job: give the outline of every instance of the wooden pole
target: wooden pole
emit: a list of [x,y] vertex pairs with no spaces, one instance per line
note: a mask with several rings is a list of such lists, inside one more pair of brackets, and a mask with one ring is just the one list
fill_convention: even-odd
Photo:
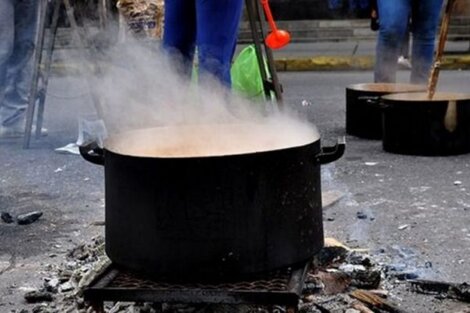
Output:
[[431,100],[435,94],[442,58],[447,38],[448,31],[450,18],[455,1],[456,0],[447,0],[447,2],[441,24],[440,32],[437,50],[436,49],[435,59],[434,63],[432,67],[428,83],[428,99]]

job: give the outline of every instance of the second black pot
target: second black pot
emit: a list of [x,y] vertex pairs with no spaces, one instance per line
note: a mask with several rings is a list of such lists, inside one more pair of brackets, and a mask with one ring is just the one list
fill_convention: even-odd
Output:
[[416,93],[412,94],[398,94],[383,96],[384,109],[383,114],[383,149],[388,152],[403,154],[431,156],[438,155],[456,155],[470,152],[470,95],[454,93],[436,93],[432,100],[427,99],[427,93]]

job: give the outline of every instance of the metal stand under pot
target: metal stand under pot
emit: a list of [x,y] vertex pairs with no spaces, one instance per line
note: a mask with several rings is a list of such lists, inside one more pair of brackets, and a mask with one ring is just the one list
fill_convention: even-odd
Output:
[[84,300],[93,308],[96,313],[104,313],[104,301],[121,301],[142,303],[147,302],[155,304],[169,303],[208,304],[253,305],[273,307],[274,306],[282,306],[286,308],[286,313],[296,313],[308,268],[309,262],[296,268],[288,268],[270,273],[260,278],[230,282],[196,283],[167,283],[163,281],[154,281],[140,277],[132,273],[121,270],[112,265],[93,281],[84,291]]

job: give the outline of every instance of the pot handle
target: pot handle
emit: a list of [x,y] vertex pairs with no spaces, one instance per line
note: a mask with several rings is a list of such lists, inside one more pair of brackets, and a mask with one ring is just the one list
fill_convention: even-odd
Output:
[[376,105],[378,105],[380,102],[380,96],[358,96],[358,98],[356,99],[363,101],[365,100],[367,104]]
[[388,108],[388,105],[385,105],[383,102],[381,97],[379,96],[360,96],[356,99],[365,101],[367,104],[375,106],[379,108],[380,109],[384,109]]
[[100,165],[104,165],[104,151],[103,149],[99,147],[97,143],[93,141],[80,146],[79,147],[79,151],[82,157],[86,160],[94,164]]
[[338,138],[336,145],[331,147],[323,147],[322,146],[321,151],[316,157],[316,161],[321,164],[325,164],[330,163],[337,160],[344,154],[345,150],[346,141],[344,136]]

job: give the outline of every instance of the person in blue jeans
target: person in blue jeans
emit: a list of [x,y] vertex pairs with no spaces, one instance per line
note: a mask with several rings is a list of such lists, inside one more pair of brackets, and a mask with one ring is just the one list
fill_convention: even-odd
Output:
[[196,47],[198,56],[199,72],[199,79],[204,79],[205,74],[214,77],[227,87],[231,86],[230,68],[237,41],[238,28],[243,4],[243,0],[165,0],[165,22],[163,40],[163,46],[166,50],[180,55],[182,59],[182,72],[186,75],[190,75]]
[[19,135],[24,132],[25,114],[30,90],[32,57],[34,51],[37,19],[38,0],[0,0],[0,136]]
[[410,30],[412,34],[412,39],[411,60],[412,64],[410,82],[418,84],[424,84],[427,82],[434,55],[435,41],[443,0],[377,0],[377,8],[380,19],[379,31],[376,49],[376,58],[374,78],[375,82],[381,82],[392,83],[396,82],[397,60],[400,54],[404,39],[408,31],[408,20],[411,16],[411,21]]

